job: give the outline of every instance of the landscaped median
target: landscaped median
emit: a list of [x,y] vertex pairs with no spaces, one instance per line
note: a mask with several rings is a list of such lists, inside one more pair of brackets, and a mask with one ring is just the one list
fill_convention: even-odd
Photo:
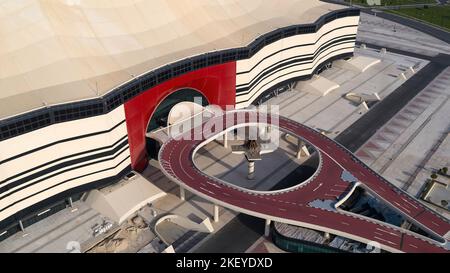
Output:
[[450,32],[450,5],[443,6],[432,6],[426,7],[404,8],[384,10],[387,12],[407,17],[420,20],[425,22],[442,28]]

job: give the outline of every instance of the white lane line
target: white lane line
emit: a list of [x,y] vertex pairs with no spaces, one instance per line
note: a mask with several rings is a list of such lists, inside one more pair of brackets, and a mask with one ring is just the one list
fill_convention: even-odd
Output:
[[413,204],[406,199],[402,197],[401,199],[407,203],[411,206],[415,208],[415,209],[419,208]]
[[388,240],[383,239],[376,236],[374,238],[378,240],[384,241],[388,243],[393,245],[397,245],[397,244],[392,242]]
[[319,216],[311,214],[308,216],[315,218],[317,218]]
[[433,221],[432,222],[434,225],[439,227],[440,225],[436,223]]
[[345,192],[345,190],[338,190],[332,189],[329,191],[341,193]]
[[398,203],[399,202],[394,201],[395,204],[404,210],[408,212],[409,215],[411,213],[410,210],[407,209]]
[[231,195],[225,192],[223,192],[223,195],[230,197],[231,197]]
[[345,225],[349,226],[350,224],[346,222],[343,222],[341,221],[342,224]]
[[418,247],[412,244],[409,244],[409,246],[410,246],[417,249]]
[[324,183],[320,183],[314,190],[313,188],[313,192],[314,192],[320,188],[323,184]]
[[397,234],[392,232],[388,231],[378,228],[376,228],[378,231],[385,232],[385,233],[399,237],[401,236]]
[[338,197],[335,195],[326,193],[325,196],[334,197]]
[[[178,162],[179,160],[179,165],[182,171],[192,180],[194,180],[194,179],[191,175],[190,176],[188,172],[186,172],[181,161],[181,157],[177,158],[179,159]],[[186,147],[185,145],[180,153],[180,154],[184,154],[183,153],[186,148]]]
[[280,211],[287,211],[287,210],[283,208],[279,208]]
[[208,181],[207,182],[207,183],[219,189],[221,189],[223,188],[218,185],[214,183],[212,183]]
[[200,187],[200,189],[211,194],[215,195],[215,193],[208,190],[202,187]]

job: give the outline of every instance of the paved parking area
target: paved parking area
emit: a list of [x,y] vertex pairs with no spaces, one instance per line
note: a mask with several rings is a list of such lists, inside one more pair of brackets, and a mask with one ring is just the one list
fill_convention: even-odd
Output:
[[90,208],[82,202],[77,202],[73,204],[78,210],[73,213],[69,207],[27,228],[25,233],[20,232],[8,238],[0,243],[0,253],[34,253],[45,252],[65,253],[70,252],[72,246],[69,242],[77,242],[81,244],[94,238],[92,227],[97,224],[101,224],[104,219],[100,214]]
[[361,22],[358,31],[357,40],[363,42],[382,46],[386,46],[429,56],[434,56],[440,53],[445,53],[450,54],[450,45],[438,39],[409,27],[395,23],[391,21],[365,13],[361,13]]
[[[416,170],[424,168],[428,160],[436,151],[433,147],[448,135],[450,126],[448,118],[450,114],[450,69],[447,68],[375,134],[355,154],[371,167],[399,187],[417,196],[421,191],[425,181],[422,176],[418,179]],[[440,160],[450,162],[450,152],[449,147],[443,146],[438,148],[441,153],[448,155]]]

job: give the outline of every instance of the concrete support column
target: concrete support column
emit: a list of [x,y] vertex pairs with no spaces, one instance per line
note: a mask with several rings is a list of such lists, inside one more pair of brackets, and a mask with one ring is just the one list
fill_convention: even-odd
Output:
[[270,235],[270,229],[271,221],[270,219],[266,219],[265,224],[265,228],[264,235],[265,237],[269,237]]
[[78,208],[74,207],[72,198],[70,197],[69,196],[68,200],[71,210],[71,212],[75,212],[78,211]]
[[270,135],[272,130],[272,125],[271,127],[270,125],[266,127],[266,131],[267,135]]
[[214,222],[217,223],[219,222],[219,206],[216,204],[214,204]]
[[310,154],[304,142],[300,139],[298,139],[297,149],[297,159],[300,159],[302,157],[309,157],[310,155]]
[[252,180],[255,179],[255,162],[253,161],[249,161],[248,164],[248,180]]
[[185,190],[181,185],[180,187],[180,199],[183,201],[185,201]]
[[224,135],[223,142],[223,146],[224,148],[228,148],[228,133],[227,131]]
[[300,159],[302,155],[302,147],[304,146],[304,142],[302,140],[298,139],[297,142],[298,140],[297,147],[297,159]]
[[22,232],[25,232],[25,229],[21,220],[19,220],[19,226]]

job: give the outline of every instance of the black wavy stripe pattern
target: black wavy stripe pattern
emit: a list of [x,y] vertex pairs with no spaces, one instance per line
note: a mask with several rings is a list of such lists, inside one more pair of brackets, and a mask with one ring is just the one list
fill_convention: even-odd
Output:
[[[4,194],[0,199],[1,200],[13,194],[51,178],[74,170],[101,163],[114,160],[128,150],[128,136],[124,135],[113,144],[58,158],[27,170],[0,181],[0,194]],[[40,150],[51,147],[57,144],[72,142],[91,137],[101,135],[107,135],[125,123],[124,119],[110,129],[77,136],[57,141],[3,160],[2,163],[8,162],[13,160],[17,160],[29,154],[34,153]],[[129,154],[127,157],[114,167],[99,170],[95,172],[85,174],[65,180],[51,187],[46,188],[24,198],[17,200],[0,209],[0,212],[5,210],[14,205],[43,192],[68,182],[95,174],[107,171],[114,169],[130,158]],[[7,184],[10,181],[39,169],[42,169],[35,173],[31,174]],[[24,186],[24,184],[34,179],[38,179],[30,183]],[[87,161],[89,163],[80,164]]]
[[[254,92],[253,88],[269,77],[280,72],[285,69],[293,67],[304,64],[310,64],[314,63],[319,56],[325,51],[333,47],[344,44],[348,43],[353,45],[351,47],[343,48],[333,51],[326,55],[327,56],[338,51],[345,49],[352,48],[354,43],[356,39],[356,35],[352,34],[337,37],[329,41],[316,50],[316,52],[312,54],[298,56],[288,59],[280,61],[266,68],[253,78],[249,83],[238,85],[236,91],[237,97],[249,94],[249,93]],[[295,72],[310,70],[311,67],[297,71]],[[247,100],[239,102],[241,103],[251,100],[253,96]],[[267,57],[273,56],[275,54],[272,54]],[[256,93],[259,91],[258,89]]]

